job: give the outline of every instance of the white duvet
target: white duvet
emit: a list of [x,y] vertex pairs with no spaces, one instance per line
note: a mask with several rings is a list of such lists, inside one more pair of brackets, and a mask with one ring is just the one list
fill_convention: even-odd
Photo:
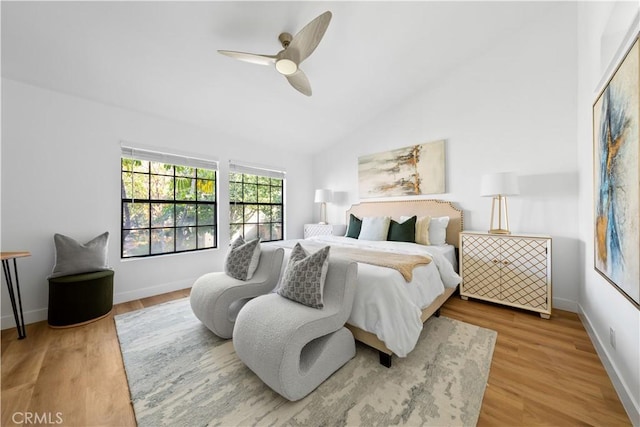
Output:
[[[428,255],[433,259],[432,263],[414,268],[412,281],[407,283],[400,273],[394,269],[359,263],[355,298],[351,315],[347,323],[376,335],[391,350],[400,357],[405,357],[415,346],[423,326],[421,319],[421,311],[443,293],[445,287],[455,287],[462,281],[445,255],[451,256],[452,246],[425,246],[412,243],[383,241],[367,241],[338,236],[317,236],[306,240],[321,244],[345,246],[407,254]],[[274,245],[286,247],[283,269],[286,264],[290,250],[296,242],[274,242]]]

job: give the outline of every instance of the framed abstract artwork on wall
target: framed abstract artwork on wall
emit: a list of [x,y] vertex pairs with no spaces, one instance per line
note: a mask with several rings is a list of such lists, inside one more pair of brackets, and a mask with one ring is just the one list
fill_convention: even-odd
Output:
[[406,196],[445,193],[445,140],[434,142],[400,148],[385,152],[362,156],[358,158],[359,198]]
[[640,308],[640,169],[639,163],[640,139],[639,125],[640,119],[640,48],[638,35],[635,41],[625,55],[593,105],[594,184],[594,268],[638,308]]

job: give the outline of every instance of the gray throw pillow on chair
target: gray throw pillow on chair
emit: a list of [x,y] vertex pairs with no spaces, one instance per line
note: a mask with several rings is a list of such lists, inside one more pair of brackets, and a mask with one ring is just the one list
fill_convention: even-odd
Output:
[[110,270],[109,266],[107,265],[109,232],[105,232],[84,244],[79,243],[73,238],[57,233],[54,236],[55,250],[55,264],[52,273],[48,278],[53,278],[70,275],[92,272]]
[[241,235],[231,243],[225,262],[225,266],[224,270],[227,275],[236,279],[244,281],[250,280],[258,266],[260,254],[260,239],[258,238],[245,242]]
[[329,263],[329,257],[330,247],[327,246],[314,253],[310,254],[297,242],[292,251],[286,268],[283,277],[282,283],[276,292],[281,296],[313,308],[323,309],[323,290]]

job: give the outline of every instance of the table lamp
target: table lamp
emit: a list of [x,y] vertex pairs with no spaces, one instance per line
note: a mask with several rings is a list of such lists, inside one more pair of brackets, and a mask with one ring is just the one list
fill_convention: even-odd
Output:
[[321,219],[320,224],[327,224],[326,219],[326,203],[332,201],[333,195],[332,191],[328,189],[316,189],[315,192],[315,200],[314,198],[315,203],[321,203]]
[[[516,174],[512,172],[496,173],[486,174],[482,176],[481,185],[481,196],[486,197],[493,197],[491,213],[490,234],[510,234],[508,219],[507,200],[506,196],[517,195],[519,194],[518,180]],[[497,228],[494,227],[495,211],[496,203],[498,208]],[[503,210],[504,212],[504,229],[503,226]]]

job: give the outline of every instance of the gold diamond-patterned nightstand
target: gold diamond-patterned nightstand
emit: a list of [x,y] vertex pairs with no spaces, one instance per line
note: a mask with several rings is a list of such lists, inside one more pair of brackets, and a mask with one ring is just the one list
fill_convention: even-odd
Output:
[[500,235],[477,232],[461,232],[460,237],[460,270],[462,278],[460,293],[463,299],[470,297],[521,308],[537,312],[545,319],[550,318],[552,306],[551,299],[551,238],[547,236],[533,235]]

